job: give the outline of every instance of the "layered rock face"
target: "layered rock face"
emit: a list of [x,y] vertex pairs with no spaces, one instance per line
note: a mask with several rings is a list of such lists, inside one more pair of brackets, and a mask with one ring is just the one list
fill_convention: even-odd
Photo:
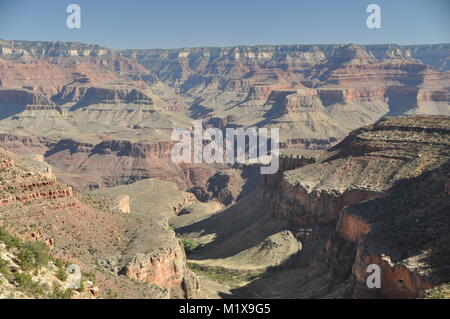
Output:
[[53,42],[35,41],[8,41],[0,40],[0,52],[4,55],[16,56],[27,55],[38,56],[49,56],[53,57],[66,56],[101,56],[109,53],[111,51],[96,45],[90,45],[78,43],[70,43],[57,41]]
[[61,140],[44,153],[46,161],[55,167],[55,174],[63,181],[80,189],[93,189],[131,183],[143,179],[156,177],[176,183],[180,189],[193,191],[199,200],[206,201],[214,199],[228,204],[237,199],[247,179],[239,169],[231,169],[225,165],[189,164],[176,164],[172,162],[171,155],[172,143],[162,142],[153,144],[141,142],[134,143],[122,140],[108,140],[95,145],[88,143],[81,143],[70,139]]
[[308,165],[298,169],[285,172],[281,184],[285,198],[279,204],[298,202],[304,208],[303,212],[284,209],[280,211],[293,218],[313,222],[336,222],[341,209],[345,206],[379,196],[397,180],[415,177],[425,171],[442,163],[448,155],[446,147],[448,140],[448,117],[424,117],[398,118],[392,117],[378,122],[373,126],[357,130],[353,132],[339,144],[327,152],[328,157],[312,165]]
[[[338,281],[352,287],[354,297],[416,298],[434,284],[448,281],[445,268],[440,262],[449,257],[442,244],[448,240],[446,231],[447,225],[445,212],[447,205],[448,168],[450,137],[450,118],[438,117],[392,117],[384,119],[371,126],[356,130],[315,163],[284,172],[280,184],[280,191],[267,189],[265,197],[271,199],[273,214],[278,217],[287,218],[293,226],[301,229],[301,239],[306,247],[316,240],[328,238],[321,254],[311,260],[311,267],[317,267],[331,271],[330,290]],[[382,289],[371,289],[366,287],[367,267],[370,263],[380,265],[382,274]]]
[[[140,214],[133,205],[134,198],[130,199],[130,195],[122,192],[112,197],[74,193],[71,188],[56,181],[47,163],[0,150],[0,213],[2,224],[25,239],[45,241],[51,246],[53,255],[80,266],[84,272],[93,272],[97,278],[101,296],[105,296],[108,288],[123,298],[195,298],[198,288],[198,281],[195,275],[187,268],[183,246],[168,225],[168,219],[186,206],[194,202],[194,194],[179,192],[174,184],[159,181],[163,185],[155,184],[155,195],[161,196],[160,191],[173,194],[164,205],[158,206],[154,215]],[[135,279],[148,283],[148,285],[137,284]],[[122,259],[128,263],[119,264]],[[126,276],[116,276],[120,273]]]
[[[170,155],[173,144],[170,137],[174,128],[191,128],[193,119],[203,119],[206,126],[222,129],[251,126],[280,128],[281,147],[294,151],[327,150],[324,156],[315,161],[304,157],[285,157],[280,159],[280,173],[266,177],[261,206],[292,229],[292,236],[302,241],[306,253],[326,241],[321,255],[311,262],[312,267],[322,265],[332,272],[331,276],[336,283],[351,282],[354,296],[370,296],[364,288],[364,264],[370,261],[382,264],[387,277],[382,280],[398,283],[380,292],[380,296],[418,296],[430,283],[397,262],[404,260],[389,251],[378,251],[370,239],[378,224],[354,214],[347,214],[345,208],[368,200],[382,200],[398,180],[412,179],[441,165],[448,157],[448,117],[423,117],[418,115],[450,115],[450,75],[448,67],[449,45],[421,46],[369,46],[345,45],[311,46],[270,46],[160,50],[114,50],[76,43],[48,42],[0,41],[0,144],[17,154],[38,153],[53,166],[55,175],[62,181],[74,187],[75,191],[139,183],[154,177],[177,183],[178,187],[194,193],[160,208],[164,216],[151,209],[152,219],[142,211],[136,217],[133,197],[142,193],[140,187],[129,193],[118,193],[113,199],[129,197],[129,201],[114,202],[114,210],[128,213],[99,216],[96,209],[76,199],[77,195],[48,176],[41,181],[26,181],[15,188],[5,185],[4,208],[25,206],[28,202],[44,203],[52,201],[58,215],[68,208],[67,224],[77,229],[80,222],[88,234],[82,242],[84,247],[99,247],[106,252],[96,260],[91,255],[86,263],[93,266],[97,261],[115,273],[121,271],[129,277],[160,286],[160,294],[152,292],[151,296],[194,297],[198,284],[186,266],[184,251],[168,226],[166,219],[196,199],[231,205],[261,180],[248,175],[248,167],[194,164],[174,165]],[[32,206],[25,209],[32,217],[51,225],[51,215]],[[80,241],[79,234],[72,230],[67,237],[72,246]],[[58,222],[54,237],[64,240],[63,226]],[[5,160],[0,167],[15,170],[14,162]],[[111,240],[126,253],[125,259],[115,248],[109,247]],[[4,210],[8,218],[16,218],[13,211]],[[412,117],[379,119],[386,115]],[[242,244],[235,239],[234,250]],[[355,129],[376,122],[373,126]],[[406,288],[399,291],[402,281]],[[101,235],[100,230],[113,235]]]
[[[220,128],[257,126],[262,127],[275,126],[281,128],[281,148],[326,149],[357,127],[373,123],[386,114],[393,115],[449,114],[449,95],[450,75],[445,61],[449,54],[447,45],[406,47],[393,45],[369,46],[346,45],[310,46],[267,46],[220,48],[200,48],[165,50],[112,50],[93,45],[57,42],[1,41],[0,88],[10,91],[0,104],[13,100],[15,108],[3,107],[0,119],[6,132],[19,129],[21,135],[49,136],[69,139],[82,130],[84,140],[101,139],[105,136],[121,139],[140,139],[156,141],[169,141],[172,127],[189,127],[192,119],[203,119]],[[35,96],[32,104],[24,94]],[[39,110],[60,112],[35,113]],[[42,129],[44,121],[50,127]]]
[[166,177],[175,176],[180,173],[180,169],[172,162],[170,152],[173,145],[170,143],[158,143],[154,144],[144,143],[133,143],[128,141],[118,140],[110,140],[94,145],[90,143],[82,143],[69,139],[65,140],[61,140],[45,153],[45,157],[48,162],[56,167],[58,176],[67,182],[82,188],[90,187],[95,188],[120,184],[125,184],[145,178],[154,177]]
[[93,193],[113,198],[120,196],[128,196],[130,201],[130,215],[139,219],[139,227],[133,230],[133,237],[117,264],[119,273],[135,280],[156,285],[167,292],[167,298],[196,298],[199,287],[197,276],[186,266],[186,256],[181,241],[175,237],[175,233],[169,228],[169,220],[174,217],[183,209],[196,201],[195,196],[191,193],[179,191],[175,184],[155,179],[147,179],[128,185],[124,185],[98,190]]
[[130,278],[147,283],[151,283],[163,288],[168,288],[171,292],[170,298],[196,298],[199,287],[199,283],[196,275],[189,270],[186,265],[186,257],[182,243],[178,240],[178,244],[173,247],[160,250],[155,250],[148,254],[139,254],[133,259],[128,261],[126,265],[120,272]]
[[[354,297],[413,298],[422,296],[423,292],[435,285],[448,282],[450,278],[448,267],[449,254],[448,249],[450,243],[448,213],[449,197],[445,187],[449,182],[449,162],[416,178],[396,183],[384,197],[348,207],[342,213],[338,230],[339,235],[356,244],[356,254],[351,274],[355,278]],[[381,288],[374,290],[367,289],[365,282],[367,275],[366,267],[370,264],[378,264],[381,269]]]
[[[244,46],[232,48],[201,48],[162,50],[125,50],[121,53],[127,57],[135,58],[144,66],[155,71],[158,76],[163,80],[179,82],[188,80],[190,75],[194,73],[200,74],[206,78],[213,75],[218,69],[228,76],[242,77],[248,71],[260,74],[264,71],[274,76],[278,73],[286,78],[287,71],[299,70],[321,63],[327,59],[334,58],[338,63],[350,60],[356,60],[361,64],[370,63],[377,59],[382,60],[400,58],[414,58],[434,66],[439,70],[446,69],[442,65],[448,57],[449,47],[445,45],[409,47],[392,45],[366,46],[315,45],[293,45],[289,46]],[[178,69],[177,73],[167,71]],[[280,68],[274,69],[274,65]]]
[[57,98],[61,103],[74,102],[79,103],[79,105],[104,104],[117,104],[121,103],[128,104],[132,103],[136,104],[149,105],[153,105],[152,99],[141,91],[136,89],[118,88],[85,87],[75,86],[77,87],[65,87],[60,93]]
[[42,92],[36,91],[32,89],[21,89],[13,90],[3,89],[5,90],[0,89],[0,111],[3,114],[14,114],[10,111],[19,110],[33,110],[31,111],[42,110],[49,111],[53,110],[61,112],[61,108],[52,101]]
[[27,202],[39,199],[52,199],[68,197],[72,197],[72,188],[59,184],[51,174],[49,165],[42,163],[35,163],[35,172],[31,172],[27,169],[23,169],[21,162],[18,164],[6,153],[1,152],[0,165],[2,180],[0,187],[1,195],[0,202],[0,206],[6,206],[15,203],[20,203]]
[[104,140],[104,136],[116,135],[126,139],[136,139],[137,129],[144,139],[160,141],[169,139],[172,126],[183,126],[177,123],[186,119],[184,113],[172,117],[167,113],[180,111],[183,107],[182,98],[177,95],[175,90],[156,80],[152,73],[133,59],[126,58],[108,49],[76,43],[1,41],[0,46],[1,50],[0,73],[0,119],[3,133],[14,131],[16,135],[60,138],[81,137],[85,140],[94,141]]
[[[329,46],[267,46],[224,48],[201,48],[178,50],[127,50],[122,52],[123,56],[133,57],[146,67],[159,75],[162,80],[182,88],[187,91],[194,90],[196,86],[212,86],[220,90],[243,91],[248,92],[247,99],[266,100],[272,91],[288,91],[294,88],[314,87],[335,88],[335,92],[325,90],[321,93],[325,106],[345,101],[357,101],[384,98],[383,90],[376,89],[392,86],[405,86],[436,85],[442,87],[442,81],[449,82],[449,73],[436,71],[445,71],[447,67],[437,66],[449,56],[448,46],[436,46],[436,56],[431,46],[426,49],[417,47],[381,46],[331,45]],[[431,62],[435,69],[430,69],[425,63]],[[351,91],[355,87],[360,88],[360,92]],[[169,72],[182,69],[182,72]],[[221,86],[216,83],[228,83]],[[428,59],[425,52],[429,52]]]
[[44,154],[47,149],[42,143],[40,139],[38,138],[27,136],[20,136],[9,134],[0,134],[0,140],[2,147],[11,152],[17,154],[21,155],[32,154]]

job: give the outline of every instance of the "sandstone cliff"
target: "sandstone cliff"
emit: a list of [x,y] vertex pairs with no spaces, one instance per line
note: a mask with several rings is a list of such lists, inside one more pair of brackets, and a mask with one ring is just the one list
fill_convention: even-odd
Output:
[[[412,117],[408,118],[387,118],[371,126],[354,131],[343,141],[330,150],[317,163],[284,172],[280,192],[267,188],[265,196],[271,198],[273,214],[278,218],[287,218],[293,226],[300,229],[300,239],[306,247],[321,239],[325,240],[322,253],[310,259],[312,269],[320,269],[330,272],[328,294],[345,284],[352,289],[353,297],[415,298],[423,295],[424,291],[449,279],[444,266],[448,253],[444,247],[448,246],[446,213],[448,195],[449,123],[449,117]],[[378,264],[382,268],[382,289],[368,289],[365,281],[368,275],[366,267],[371,264]]]
[[[169,216],[178,212],[184,207],[195,201],[194,195],[189,193],[179,194],[174,184],[165,182],[164,186],[173,193],[173,199],[163,208],[155,210],[163,215],[148,216],[144,213],[140,215],[135,213],[133,204],[139,204],[139,200],[128,202],[128,207],[124,207],[123,199],[119,208],[115,199],[108,199],[97,195],[74,193],[71,188],[56,181],[53,175],[48,172],[48,164],[0,150],[0,214],[4,226],[25,239],[43,241],[49,244],[53,254],[67,262],[79,265],[84,273],[90,273],[90,277],[95,277],[100,290],[99,297],[108,297],[112,292],[123,298],[195,298],[198,285],[196,278],[187,267],[185,260],[184,249],[168,225]],[[147,285],[138,284],[134,279],[145,281]],[[155,191],[159,193],[163,188],[156,186]],[[135,276],[139,268],[141,278]],[[123,209],[131,212],[123,215]],[[127,276],[117,276],[120,272]],[[120,192],[122,197],[128,193]],[[144,255],[147,264],[142,261]]]
[[[384,115],[400,115],[449,114],[449,96],[448,45],[418,46],[379,45],[375,46],[343,45],[244,46],[229,48],[198,48],[163,50],[114,50],[78,43],[10,41],[1,41],[0,81],[2,89],[9,90],[7,101],[19,101],[18,108],[3,110],[0,119],[6,131],[19,130],[23,135],[72,137],[82,131],[84,139],[112,135],[116,138],[136,139],[136,134],[141,138],[167,141],[172,127],[186,127],[192,118],[214,119],[219,126],[276,126],[282,128],[281,146],[285,148],[324,149],[333,145],[350,131],[364,125],[372,124]],[[19,106],[24,104],[23,90],[39,92],[39,98],[50,102],[29,104],[26,108]],[[37,109],[62,112],[61,116],[51,113],[36,113]],[[228,124],[230,118],[234,119],[233,124]]]
[[[352,275],[355,281],[354,297],[414,298],[423,296],[424,291],[440,283],[447,283],[450,279],[448,269],[449,226],[448,217],[448,191],[445,186],[449,184],[449,162],[447,161],[443,166],[412,179],[399,181],[389,190],[386,196],[363,203],[351,206],[343,210],[337,227],[338,235],[355,244],[356,253],[352,269]],[[381,289],[370,290],[365,286],[366,268],[368,264],[377,264],[381,266],[382,282]]]

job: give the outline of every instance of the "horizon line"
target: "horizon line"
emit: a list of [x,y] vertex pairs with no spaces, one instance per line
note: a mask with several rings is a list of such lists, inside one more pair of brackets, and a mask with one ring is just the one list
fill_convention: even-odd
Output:
[[197,46],[187,47],[157,48],[113,48],[108,46],[104,46],[98,43],[92,43],[76,41],[54,40],[28,40],[8,39],[4,39],[0,38],[0,41],[34,42],[49,43],[58,43],[56,42],[67,43],[80,44],[90,46],[99,46],[100,48],[112,50],[116,51],[137,50],[170,50],[193,49],[210,49],[231,48],[254,47],[274,46],[281,47],[308,46],[343,46],[347,45],[366,46],[374,46],[393,45],[401,47],[416,46],[446,45],[450,45],[450,42],[422,43],[399,44],[397,43],[367,43],[365,44],[352,42],[342,43],[308,43],[286,44],[259,44],[251,45],[245,44],[235,45],[213,46]]

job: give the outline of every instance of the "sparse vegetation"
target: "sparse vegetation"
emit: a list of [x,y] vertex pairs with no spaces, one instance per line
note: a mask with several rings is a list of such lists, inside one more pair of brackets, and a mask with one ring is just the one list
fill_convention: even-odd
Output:
[[74,292],[72,289],[67,289],[65,290],[55,286],[52,291],[51,298],[54,299],[69,299],[73,296]]
[[57,258],[54,258],[53,261],[54,265],[59,268],[60,268],[64,267],[64,263],[61,259]]
[[0,227],[0,241],[4,242],[8,248],[18,247],[21,243],[21,240],[18,238],[9,234],[4,227]]
[[84,280],[82,278],[80,281],[80,285],[78,289],[78,291],[82,293],[83,291],[84,293],[86,289]]
[[47,245],[43,242],[38,241],[34,242],[23,243],[19,245],[18,250],[19,250],[18,254],[18,258],[19,264],[23,270],[32,270],[47,265],[50,258],[49,253],[49,249]]
[[62,267],[60,268],[59,268],[56,274],[56,276],[59,280],[64,281],[66,281],[68,278],[68,274],[66,270]]
[[2,277],[8,278],[10,272],[9,271],[8,266],[8,262],[0,258],[0,274],[4,276]]
[[191,252],[201,247],[201,244],[197,241],[193,239],[182,238],[181,240],[186,251]]
[[23,270],[31,270],[36,269],[47,264],[50,258],[49,253],[49,249],[47,245],[43,242],[38,241],[34,242],[27,242],[25,243],[20,239],[8,233],[4,227],[0,227],[0,241],[4,242],[8,248],[15,248],[19,251],[17,252],[18,263]]
[[198,274],[207,277],[212,280],[228,286],[233,288],[235,287],[239,287],[248,282],[259,277],[260,273],[227,269],[222,267],[218,267],[204,266],[192,263],[188,263],[189,268]]
[[17,273],[14,273],[12,282],[18,286],[21,291],[28,293],[35,297],[38,297],[43,295],[44,294],[44,290],[43,286],[39,283],[33,281],[32,276],[26,273],[21,273],[15,272]]
[[446,283],[433,288],[429,290],[425,293],[425,298],[430,299],[450,299],[450,283]]
[[83,272],[82,275],[85,279],[90,281],[95,284],[96,280],[96,275],[94,273],[90,272]]
[[[3,251],[9,260],[4,257],[0,257],[0,272],[2,279],[0,285],[5,283],[14,289],[23,293],[26,297],[39,298],[70,299],[74,293],[74,289],[65,289],[61,287],[61,281],[66,281],[68,277],[65,264],[59,259],[51,258],[49,254],[49,247],[43,242],[24,242],[18,238],[12,235],[4,228],[0,228],[0,242],[5,243],[6,251]],[[44,287],[46,278],[52,278],[51,274],[60,280],[50,284],[49,288]],[[52,272],[46,267],[51,259],[58,268],[56,272]],[[83,282],[79,290],[81,293],[86,289]]]
[[113,291],[109,288],[106,291],[106,298],[109,299],[116,299],[118,295],[117,294],[117,293]]

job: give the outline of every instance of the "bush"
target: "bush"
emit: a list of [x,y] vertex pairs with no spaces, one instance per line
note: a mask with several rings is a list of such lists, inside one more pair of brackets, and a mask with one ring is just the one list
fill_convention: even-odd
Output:
[[58,287],[54,287],[52,291],[51,298],[54,299],[70,299],[73,295],[73,290],[71,289],[66,289],[68,290],[61,289]]
[[9,272],[10,274],[8,267],[8,262],[0,258],[0,274],[1,274],[6,278],[8,278]]
[[92,272],[83,272],[82,275],[85,279],[91,281],[94,285],[96,282],[96,275]]
[[81,293],[86,291],[85,284],[83,279],[80,280],[80,285],[78,289],[78,292],[82,292]]
[[425,298],[432,299],[450,299],[450,283],[445,283],[447,284],[442,284],[431,289],[425,292]]
[[59,268],[65,267],[64,266],[64,264],[62,260],[57,258],[54,258],[53,261],[54,265]]
[[34,296],[39,296],[44,294],[44,289],[42,285],[38,283],[33,281],[31,275],[24,273],[14,273],[13,282],[14,284],[18,285],[19,289]]
[[8,248],[15,247],[19,247],[22,243],[22,241],[18,238],[9,234],[4,227],[0,227],[0,241],[4,242]]
[[18,246],[19,251],[17,256],[18,260],[18,264],[20,265],[23,270],[29,270],[36,269],[43,266],[47,265],[49,258],[49,249],[47,245],[43,242],[28,242]]
[[196,241],[192,239],[183,239],[185,238],[181,239],[183,244],[186,251],[191,252],[200,247],[200,244]]
[[56,276],[59,280],[63,281],[66,281],[68,279],[68,275],[66,270],[65,269],[61,267],[60,269],[59,267],[57,274],[56,272]]
[[113,291],[109,288],[106,291],[106,295],[108,299],[116,299],[117,297],[117,293]]

